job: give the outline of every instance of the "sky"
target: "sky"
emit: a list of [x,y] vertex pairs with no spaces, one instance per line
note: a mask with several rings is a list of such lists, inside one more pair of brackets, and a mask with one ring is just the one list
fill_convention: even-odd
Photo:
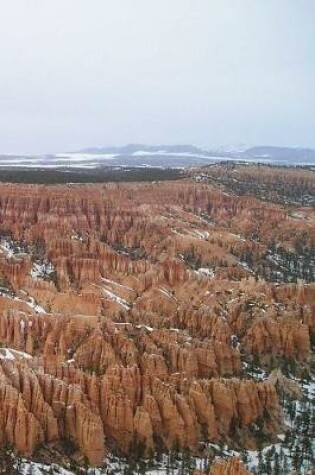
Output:
[[164,144],[192,144],[208,148],[241,144],[315,147],[315,0],[0,0],[0,153],[31,153],[72,151],[91,146],[123,145],[129,143]]

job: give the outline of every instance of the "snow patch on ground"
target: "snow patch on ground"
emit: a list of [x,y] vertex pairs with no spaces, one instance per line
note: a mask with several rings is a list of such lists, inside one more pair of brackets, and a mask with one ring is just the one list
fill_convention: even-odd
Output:
[[109,153],[98,154],[92,153],[79,153],[73,152],[75,153],[57,153],[53,159],[55,161],[69,161],[69,160],[73,161],[106,160],[111,160],[119,156],[119,154]]
[[[19,300],[21,301],[27,305],[38,313],[46,314],[47,313],[43,307],[37,304],[37,303],[34,298],[29,296],[29,300],[31,301],[27,301]],[[15,299],[18,300],[20,299]]]
[[30,273],[32,278],[36,280],[37,279],[42,279],[51,277],[51,275],[55,272],[55,268],[53,264],[52,263],[47,261],[44,261],[40,263],[38,262],[34,262]]
[[194,272],[198,275],[200,275],[205,276],[209,278],[213,278],[215,274],[213,269],[210,267],[206,268],[200,268]]
[[27,246],[22,243],[13,241],[12,239],[8,238],[1,238],[0,243],[0,251],[5,254],[7,258],[12,258],[15,256],[24,255],[28,253],[27,250]]
[[243,242],[247,242],[245,241],[247,240],[240,235],[232,233],[229,233],[229,235],[234,237]]
[[27,353],[8,348],[0,348],[0,360],[7,360],[26,359],[32,359],[32,356]]
[[151,332],[155,329],[154,328],[147,325],[136,325],[136,328],[141,329],[141,328],[145,328],[147,331]]
[[102,288],[103,291],[108,298],[116,303],[120,305],[126,310],[130,310],[131,308],[131,304],[126,300],[120,297],[114,293],[109,290]]
[[116,282],[106,278],[102,278],[102,281],[106,284],[114,285],[127,290],[130,291],[134,292],[134,290],[132,288],[125,285],[120,284]]
[[138,150],[140,151],[133,152],[132,155],[134,157],[145,157],[145,156],[149,157],[156,156],[177,157],[182,158],[182,157],[195,158],[210,159],[211,157],[201,154],[195,154],[190,152],[184,153],[186,152],[172,152],[162,151],[164,150],[154,152],[146,151]]
[[2,287],[0,287],[0,296],[19,302],[20,302],[26,305],[32,309],[35,310],[36,313],[47,314],[46,310],[41,306],[37,303],[35,299],[27,294],[26,292],[22,291],[20,292],[24,294],[25,294],[27,299],[25,300],[21,299],[14,295],[14,293]]
[[176,299],[172,293],[172,292],[166,289],[165,287],[161,286],[158,290],[169,299],[173,299],[177,300]]
[[247,271],[253,274],[252,268],[251,270],[247,263],[243,261],[239,261],[238,264],[241,267]]
[[208,231],[201,230],[196,229],[189,231],[189,233],[192,236],[202,240],[208,240],[210,235]]

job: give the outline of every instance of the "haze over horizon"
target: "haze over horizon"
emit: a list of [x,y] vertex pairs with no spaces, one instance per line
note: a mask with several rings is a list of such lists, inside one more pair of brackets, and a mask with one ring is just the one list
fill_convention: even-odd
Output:
[[315,101],[314,75],[315,63],[313,48],[315,41],[315,3],[311,0],[270,0],[263,2],[248,0],[193,1],[189,0],[158,1],[139,0],[91,1],[81,0],[11,1],[2,5],[0,23],[1,30],[0,53],[0,153],[39,153],[78,150],[84,148],[136,143],[155,144],[191,144],[210,149],[236,144],[292,146],[315,149],[314,123]]

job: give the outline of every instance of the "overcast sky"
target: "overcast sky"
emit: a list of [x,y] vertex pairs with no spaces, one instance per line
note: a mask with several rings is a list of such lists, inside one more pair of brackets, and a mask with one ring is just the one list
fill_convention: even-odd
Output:
[[0,0],[0,152],[47,152],[76,150],[87,146],[120,145],[127,143],[167,144],[188,143],[209,147],[243,143],[315,147],[315,0]]

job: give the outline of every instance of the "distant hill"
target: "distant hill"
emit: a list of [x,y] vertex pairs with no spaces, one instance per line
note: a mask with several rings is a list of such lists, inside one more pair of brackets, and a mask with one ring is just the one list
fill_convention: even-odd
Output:
[[250,158],[254,157],[263,159],[268,158],[272,159],[274,161],[291,161],[297,164],[301,161],[302,162],[308,162],[315,163],[315,150],[303,148],[290,148],[286,147],[266,146],[256,146],[245,150],[239,154],[236,154],[244,158]]
[[315,150],[300,148],[295,148],[268,146],[257,146],[249,148],[232,148],[216,150],[207,150],[191,145],[156,145],[130,144],[122,147],[89,147],[79,151],[37,155],[0,155],[0,170],[27,169],[51,169],[68,171],[75,169],[87,170],[122,167],[146,167],[177,168],[206,165],[220,161],[243,161],[255,163],[259,162],[282,165],[306,165],[315,166]]
[[79,151],[79,153],[94,153],[98,154],[109,153],[128,154],[132,154],[136,152],[141,151],[156,153],[162,152],[165,153],[204,153],[204,151],[196,146],[188,145],[156,145],[134,144],[129,144],[124,146],[102,147],[89,147]]
[[284,163],[292,165],[307,164],[315,164],[315,150],[303,148],[295,148],[271,146],[256,146],[247,148],[237,149],[230,148],[217,150],[207,150],[190,145],[156,145],[131,144],[121,147],[104,147],[98,148],[92,147],[81,150],[80,153],[104,154],[113,153],[126,157],[130,156],[134,157],[149,156],[156,157],[157,160],[168,155],[174,159],[175,156],[181,157],[183,162],[191,161],[193,165],[196,160],[191,160],[194,158],[199,160],[214,160],[231,159],[260,162]]

